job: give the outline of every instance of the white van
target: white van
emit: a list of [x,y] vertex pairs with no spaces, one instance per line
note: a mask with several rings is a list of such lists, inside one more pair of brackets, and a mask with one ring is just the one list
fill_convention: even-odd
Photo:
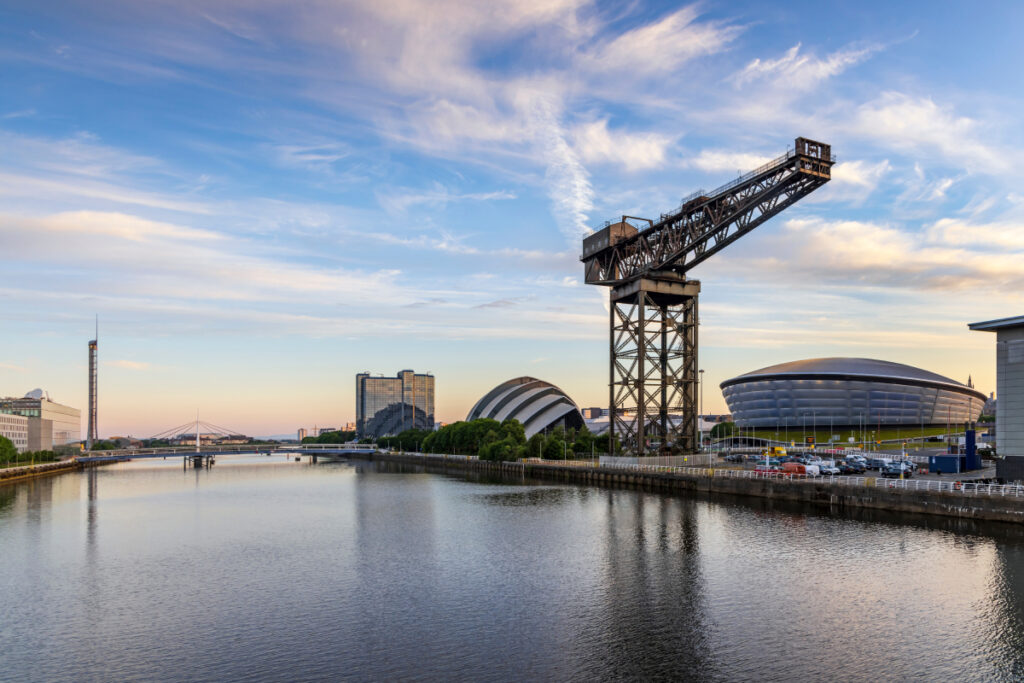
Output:
[[821,472],[818,465],[813,465],[809,464],[805,466],[805,472],[807,476],[820,476]]

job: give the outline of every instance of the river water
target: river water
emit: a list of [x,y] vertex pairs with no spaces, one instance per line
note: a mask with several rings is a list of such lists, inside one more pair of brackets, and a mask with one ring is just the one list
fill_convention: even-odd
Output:
[[1021,679],[1024,674],[1024,532],[1009,525],[973,525],[942,519],[841,516],[758,501],[686,497],[525,481],[493,481],[378,463],[295,463],[276,456],[221,457],[211,470],[183,470],[180,460],[127,463],[0,487],[0,681],[613,680],[634,679],[763,680]]

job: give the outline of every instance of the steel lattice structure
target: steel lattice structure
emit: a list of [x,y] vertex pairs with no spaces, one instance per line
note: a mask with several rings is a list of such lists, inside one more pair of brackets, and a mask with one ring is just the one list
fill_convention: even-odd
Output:
[[685,198],[678,209],[655,220],[624,216],[583,240],[583,258],[586,283],[610,286],[610,444],[618,436],[625,451],[642,454],[658,451],[694,452],[697,444],[698,318],[697,305],[700,283],[686,278],[686,272],[829,181],[834,159],[829,145],[798,137],[792,151],[712,192],[699,191]]

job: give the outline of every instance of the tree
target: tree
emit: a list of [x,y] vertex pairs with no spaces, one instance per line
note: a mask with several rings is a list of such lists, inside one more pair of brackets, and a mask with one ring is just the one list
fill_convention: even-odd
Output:
[[736,426],[734,422],[722,422],[715,425],[711,430],[710,435],[712,439],[718,439],[728,437],[737,431]]
[[3,436],[0,436],[0,463],[7,463],[16,460],[18,456],[17,450],[12,441]]

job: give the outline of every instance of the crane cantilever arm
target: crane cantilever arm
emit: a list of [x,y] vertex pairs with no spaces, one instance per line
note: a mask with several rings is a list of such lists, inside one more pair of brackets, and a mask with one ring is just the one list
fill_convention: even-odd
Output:
[[683,276],[689,270],[820,187],[830,180],[834,158],[829,145],[798,137],[793,150],[761,167],[710,193],[698,192],[684,200],[680,207],[640,230],[635,226],[636,220],[625,217],[584,239],[582,260],[585,265],[586,283],[613,286],[658,271]]

